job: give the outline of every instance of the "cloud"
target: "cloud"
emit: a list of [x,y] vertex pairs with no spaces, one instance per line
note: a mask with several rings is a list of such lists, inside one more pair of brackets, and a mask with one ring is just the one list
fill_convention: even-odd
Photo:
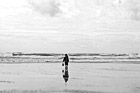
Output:
[[[140,20],[140,1],[138,2],[132,2],[130,8],[131,18],[134,20]],[[135,1],[136,1],[137,0],[135,0]]]
[[51,17],[61,15],[69,16],[70,14],[70,16],[75,14],[76,13],[74,9],[75,4],[73,0],[72,1],[70,0],[30,0],[29,3],[35,11],[36,11],[43,15],[50,15]]
[[[113,19],[120,18],[125,18],[125,19],[129,18],[132,20],[140,20],[140,0],[87,0],[89,1],[85,0],[13,0],[15,1],[7,0],[0,0],[0,8],[1,14],[0,16],[13,15],[18,15],[19,13],[24,14],[31,13],[32,15],[32,9],[33,11],[33,12],[37,12],[42,15],[44,16],[48,15],[52,17],[57,16],[71,17],[76,15],[80,17],[94,17],[95,19],[98,18],[115,18]],[[31,9],[28,8],[30,7]]]
[[0,17],[13,16],[20,14],[27,14],[28,10],[29,10],[27,6],[28,6],[27,0],[0,0]]
[[140,20],[140,9],[136,8],[134,8],[133,10],[132,8],[132,13],[131,18],[135,20]]
[[30,2],[30,4],[33,8],[35,10],[43,15],[49,14],[50,16],[54,16],[60,13],[61,12],[59,8],[59,3],[58,3],[54,0],[39,0],[41,1],[37,0],[31,0],[33,1],[30,0],[29,4]]
[[125,10],[121,13],[123,13],[124,16],[125,14],[125,17],[128,17],[132,19],[133,20],[140,20],[140,1],[138,0],[115,0],[115,3],[113,4],[117,5],[115,6],[119,8],[119,11]]
[[85,3],[85,5],[83,4],[82,8],[83,7],[84,7],[83,9],[85,8],[86,9],[85,14],[86,12],[88,17],[88,15],[92,15],[92,17],[96,18],[100,18],[109,19],[107,18],[111,19],[109,18],[118,19],[124,19],[139,20],[140,18],[140,1],[138,0],[88,0],[90,1],[83,0],[84,2],[82,3]]
[[116,9],[117,7],[118,11],[116,12],[121,12],[121,16],[122,15],[125,17],[129,18],[133,20],[140,20],[140,1],[138,0],[115,0],[114,3]]

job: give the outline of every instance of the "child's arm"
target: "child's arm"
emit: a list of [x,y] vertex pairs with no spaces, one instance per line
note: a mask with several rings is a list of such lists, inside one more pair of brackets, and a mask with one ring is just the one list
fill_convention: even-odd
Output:
[[65,60],[65,56],[63,59],[63,63]]

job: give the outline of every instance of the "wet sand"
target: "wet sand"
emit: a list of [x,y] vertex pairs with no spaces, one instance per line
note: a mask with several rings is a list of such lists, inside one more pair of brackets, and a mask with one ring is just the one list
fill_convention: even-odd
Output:
[[0,64],[0,93],[55,93],[105,93],[140,93],[140,64],[132,64],[112,63],[70,63],[68,70],[69,77],[67,83],[65,83],[63,76],[62,69],[64,70],[61,65],[63,64],[59,63],[31,63],[33,64],[28,63],[24,63],[22,64]]

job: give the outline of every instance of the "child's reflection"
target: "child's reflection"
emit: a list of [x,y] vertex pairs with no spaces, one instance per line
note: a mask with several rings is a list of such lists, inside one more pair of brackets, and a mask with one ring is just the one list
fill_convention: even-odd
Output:
[[67,82],[69,77],[68,69],[69,68],[65,67],[65,70],[62,70],[64,80],[66,81],[64,82]]

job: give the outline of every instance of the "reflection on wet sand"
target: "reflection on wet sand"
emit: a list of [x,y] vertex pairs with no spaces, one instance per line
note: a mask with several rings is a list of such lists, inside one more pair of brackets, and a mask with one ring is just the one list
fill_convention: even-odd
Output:
[[81,63],[71,63],[68,69],[63,66],[60,66],[60,63],[50,64],[51,63],[41,64],[38,63],[34,64],[28,64],[24,63],[26,64],[0,64],[0,93],[140,93],[140,65],[136,64],[126,64],[106,63],[102,64],[100,63],[96,64],[92,63],[85,63],[87,64]]
[[67,82],[69,77],[68,69],[67,65],[64,70],[62,70],[63,77],[65,82]]

